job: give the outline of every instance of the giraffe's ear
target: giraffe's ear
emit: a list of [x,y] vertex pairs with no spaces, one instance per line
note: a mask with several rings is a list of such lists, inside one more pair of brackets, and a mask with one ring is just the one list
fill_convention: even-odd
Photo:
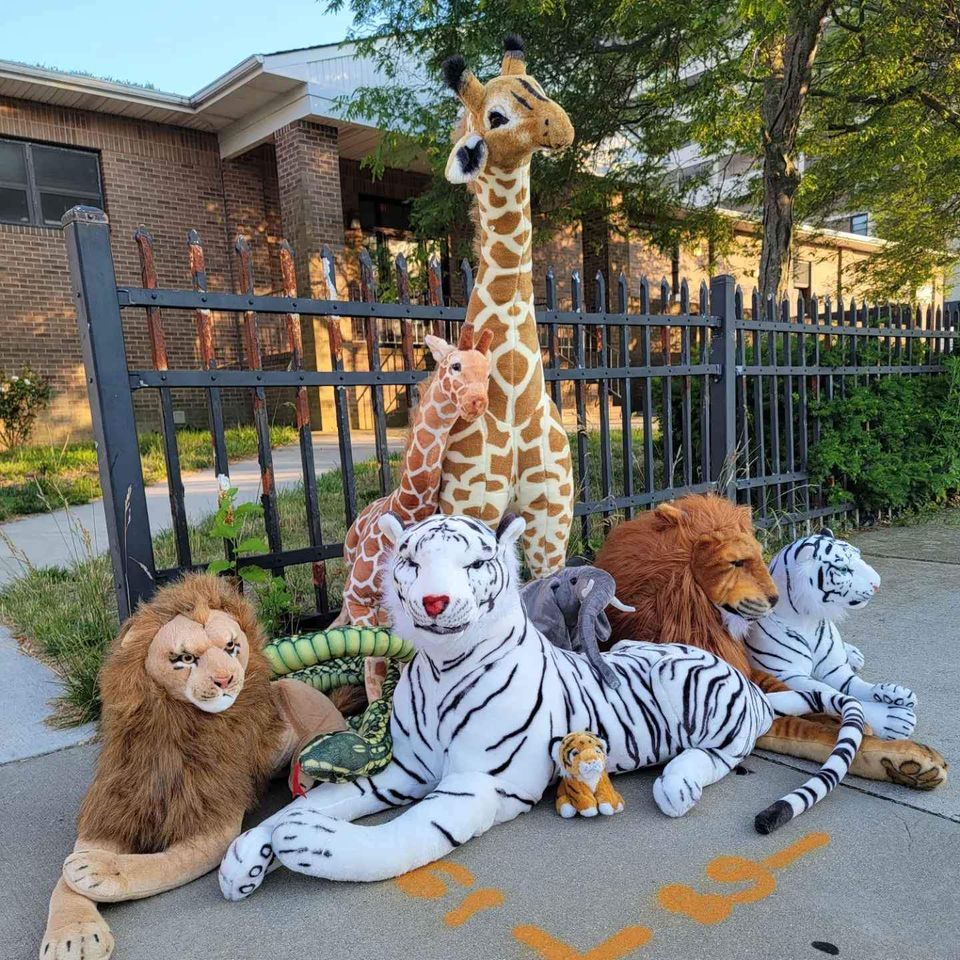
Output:
[[484,169],[487,157],[487,146],[482,137],[476,133],[467,133],[454,144],[446,165],[445,174],[450,183],[468,183],[474,180]]
[[427,334],[424,338],[425,345],[427,346],[436,362],[439,363],[447,356],[455,350],[456,348],[441,338],[433,335]]

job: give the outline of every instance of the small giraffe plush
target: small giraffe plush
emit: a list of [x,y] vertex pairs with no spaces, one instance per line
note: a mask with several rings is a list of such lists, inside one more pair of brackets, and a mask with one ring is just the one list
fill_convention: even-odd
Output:
[[611,815],[621,812],[624,808],[623,798],[613,787],[606,767],[607,761],[606,746],[603,740],[589,732],[573,732],[563,738],[555,749],[554,755],[560,771],[560,781],[557,788],[556,805],[557,812],[564,818],[571,818],[578,814],[585,817],[592,817],[598,814]]
[[[489,363],[487,352],[493,334],[482,332],[474,348],[472,336],[458,348],[437,337],[427,334],[425,341],[437,364],[434,374],[421,388],[421,401],[414,411],[398,489],[366,506],[350,527],[345,540],[344,559],[348,572],[344,587],[342,612],[333,625],[389,626],[389,618],[381,608],[379,583],[381,562],[389,551],[378,524],[379,518],[389,512],[395,514],[404,526],[426,519],[437,512],[442,461],[452,427],[460,420],[472,422],[485,413],[488,402]],[[376,665],[371,663],[372,671],[368,669],[368,696]]]

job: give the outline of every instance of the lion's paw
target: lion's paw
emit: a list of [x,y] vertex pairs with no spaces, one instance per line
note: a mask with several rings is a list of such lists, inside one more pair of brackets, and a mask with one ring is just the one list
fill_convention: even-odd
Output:
[[878,683],[873,685],[872,692],[873,701],[891,706],[906,707],[912,709],[916,707],[917,701],[913,691],[899,684],[891,683]]
[[654,783],[653,792],[655,801],[662,812],[671,817],[680,817],[687,813],[699,800],[702,794],[702,787],[699,783],[674,776],[660,775]]
[[120,855],[106,850],[90,849],[71,854],[64,862],[62,876],[67,885],[76,892],[96,902],[115,902],[126,898],[128,887],[121,868]]
[[107,924],[101,919],[72,923],[53,929],[47,929],[40,947],[39,960],[107,960],[111,957],[114,947],[114,939]]
[[243,900],[259,888],[275,858],[270,840],[271,830],[260,825],[238,836],[231,844],[223,858],[218,873],[218,882],[224,898],[231,901]]

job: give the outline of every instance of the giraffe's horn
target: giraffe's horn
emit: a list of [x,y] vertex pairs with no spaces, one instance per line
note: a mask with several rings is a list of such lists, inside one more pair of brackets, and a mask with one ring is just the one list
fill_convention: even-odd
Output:
[[501,75],[505,76],[522,74],[526,73],[524,42],[517,34],[508,34],[504,40],[504,55],[501,67]]
[[486,329],[481,331],[479,339],[476,345],[476,350],[482,354],[486,354],[488,351],[493,339],[493,331]]
[[458,347],[462,350],[470,350],[474,349],[473,327],[465,324],[461,332]]

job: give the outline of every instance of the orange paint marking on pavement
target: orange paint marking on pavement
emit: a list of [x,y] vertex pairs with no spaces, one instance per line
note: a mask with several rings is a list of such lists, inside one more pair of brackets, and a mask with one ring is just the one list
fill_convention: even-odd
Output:
[[670,912],[684,915],[704,925],[715,925],[727,919],[736,905],[757,902],[769,896],[775,891],[777,883],[772,871],[785,868],[807,853],[829,844],[830,836],[824,833],[811,833],[759,862],[737,856],[723,856],[715,858],[706,865],[705,872],[709,879],[722,883],[738,883],[749,882],[750,886],[731,894],[700,893],[688,885],[680,884],[667,885],[658,890],[657,899],[661,907]]
[[533,949],[545,960],[619,960],[649,942],[652,937],[652,932],[649,928],[641,926],[626,926],[601,943],[583,954],[568,944],[553,937],[541,928],[534,925],[521,925],[514,928],[512,932],[515,939]]
[[760,863],[744,858],[732,856],[720,856],[709,862],[704,870],[709,879],[722,883],[752,882],[752,886],[727,895],[733,903],[740,904],[756,902],[771,895],[776,888],[776,880],[772,872],[764,863]]
[[459,864],[449,861],[439,861],[414,870],[395,878],[394,883],[405,893],[416,898],[427,899],[438,899],[448,892],[447,883],[437,874],[446,874],[460,886],[467,887],[474,885],[474,877],[471,872]]
[[767,857],[763,862],[769,869],[781,869],[791,864],[801,856],[830,843],[830,838],[828,834],[820,832],[815,832],[804,836],[788,847]]
[[502,906],[506,900],[502,891],[494,888],[482,888],[470,893],[459,906],[448,912],[444,917],[444,921],[447,926],[454,927],[460,926],[465,923],[477,913],[483,910],[487,910]]

